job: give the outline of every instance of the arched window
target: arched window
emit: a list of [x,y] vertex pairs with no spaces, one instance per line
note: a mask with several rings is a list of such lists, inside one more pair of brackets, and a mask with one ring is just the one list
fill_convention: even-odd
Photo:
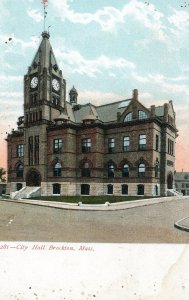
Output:
[[16,174],[17,178],[22,178],[23,176],[23,169],[24,169],[22,164],[19,164],[16,169]]
[[132,121],[132,113],[131,112],[127,114],[124,120],[124,122],[127,122]]
[[141,177],[145,176],[145,173],[146,169],[145,164],[141,163],[140,165],[139,163],[138,169],[138,173],[139,177]]
[[122,186],[122,194],[124,195],[128,195],[128,185],[124,184]]
[[112,184],[108,184],[107,189],[107,194],[113,194],[113,185]]
[[138,113],[138,119],[140,120],[147,119],[147,114],[143,111],[139,110]]
[[109,164],[111,165],[108,165],[108,177],[113,178],[115,175],[115,168],[113,164]]
[[126,164],[125,163],[122,169],[122,177],[129,177],[129,166]]
[[58,183],[54,183],[53,186],[53,194],[59,194],[60,196],[61,189],[61,185]]
[[54,176],[56,177],[60,177],[61,175],[61,173],[62,167],[60,162],[57,162],[54,166],[53,170],[54,172]]
[[81,176],[84,177],[90,177],[91,175],[91,171],[89,165],[88,161],[87,163],[86,161],[82,167],[81,172]]

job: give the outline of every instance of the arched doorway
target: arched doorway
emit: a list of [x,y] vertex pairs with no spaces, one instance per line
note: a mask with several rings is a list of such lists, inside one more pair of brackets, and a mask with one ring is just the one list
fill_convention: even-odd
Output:
[[167,177],[167,188],[169,189],[173,189],[173,174],[171,173],[169,173]]
[[41,176],[39,172],[39,171],[36,170],[36,169],[32,169],[28,171],[26,177],[26,186],[40,186],[41,184]]

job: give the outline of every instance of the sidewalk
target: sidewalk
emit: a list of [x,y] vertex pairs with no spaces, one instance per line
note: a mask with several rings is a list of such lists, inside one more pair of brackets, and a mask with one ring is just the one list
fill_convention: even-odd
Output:
[[[57,202],[38,200],[24,199],[16,200],[4,199],[0,199],[0,201],[12,202],[17,203],[23,203],[31,205],[35,205],[49,207],[60,209],[73,210],[104,211],[109,211],[120,210],[129,209],[142,206],[145,206],[157,204],[165,202],[174,201],[178,201],[182,198],[175,197],[171,197],[155,198],[138,200],[114,203],[108,203],[107,201],[105,205],[101,204],[92,205],[88,204],[70,203]],[[189,201],[189,197],[183,197],[184,199],[188,199]],[[188,226],[189,224],[189,217],[188,219]]]

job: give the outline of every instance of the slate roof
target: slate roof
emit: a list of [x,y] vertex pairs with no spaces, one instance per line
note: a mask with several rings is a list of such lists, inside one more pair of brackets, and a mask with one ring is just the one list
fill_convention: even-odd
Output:
[[[57,70],[60,71],[51,45],[49,39],[50,36],[48,32],[46,32],[46,31],[42,33],[42,40],[36,53],[32,62],[32,66],[34,64],[36,64],[36,67],[40,62],[41,68],[42,71],[44,67],[48,69],[51,64],[52,64],[52,66],[56,65],[57,66]],[[34,67],[34,70],[29,71],[32,73],[35,73],[36,71]]]
[[[92,116],[100,121],[105,123],[108,122],[116,122],[117,120],[117,114],[118,112],[123,113],[130,103],[131,99],[127,99],[125,100],[109,103],[104,105],[96,106],[90,103],[85,104],[83,105],[77,104],[73,107],[68,101],[67,104],[67,112],[72,122],[80,123],[89,116]],[[159,117],[163,116],[164,114],[164,106],[159,106],[155,108],[155,114]]]

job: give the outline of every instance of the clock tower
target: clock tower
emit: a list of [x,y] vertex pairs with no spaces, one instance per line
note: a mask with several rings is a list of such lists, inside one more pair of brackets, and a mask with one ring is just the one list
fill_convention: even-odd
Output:
[[45,30],[42,34],[42,40],[27,73],[24,77],[24,134],[25,154],[24,158],[25,172],[25,177],[26,185],[33,186],[40,186],[41,182],[46,181],[47,167],[47,127],[52,124],[54,119],[58,118],[66,109],[65,107],[66,103],[66,82],[62,75],[62,72],[59,68],[49,40],[50,35]]
[[29,68],[27,73],[24,78],[24,118],[26,126],[32,126],[40,121],[44,121],[48,124],[52,122],[54,118],[58,117],[63,110],[64,110],[66,98],[66,81],[63,79],[62,72],[59,68],[54,55],[51,45],[49,41],[49,37],[50,37],[48,32],[42,32],[42,40],[37,52],[30,67]]

